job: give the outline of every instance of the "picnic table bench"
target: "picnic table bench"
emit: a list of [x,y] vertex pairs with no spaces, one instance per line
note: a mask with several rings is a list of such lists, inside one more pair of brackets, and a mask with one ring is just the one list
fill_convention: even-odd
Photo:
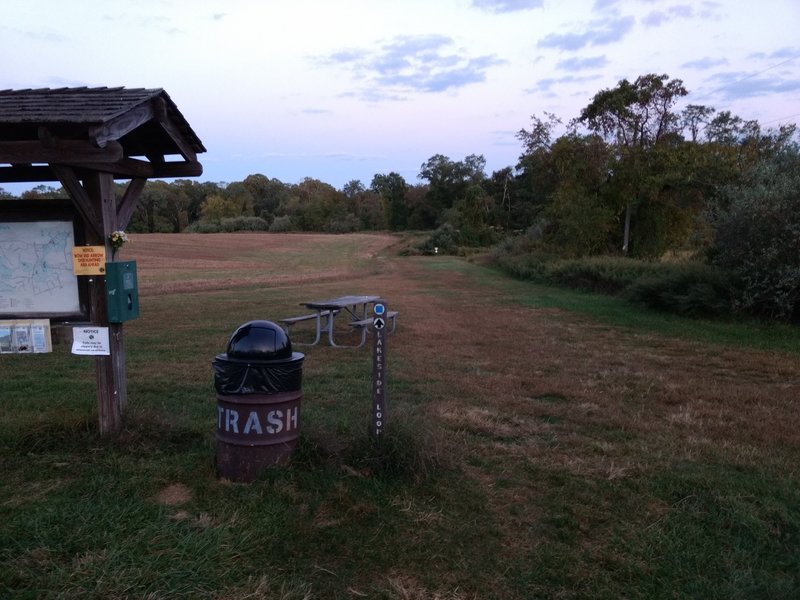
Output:
[[[368,316],[370,311],[370,306],[384,302],[380,296],[365,295],[361,296],[352,295],[329,299],[302,302],[299,304],[316,312],[280,320],[288,334],[289,328],[298,323],[314,320],[315,324],[315,336],[312,342],[294,342],[301,346],[312,346],[318,343],[322,338],[323,333],[327,333],[328,342],[333,347],[344,347],[355,348],[363,346],[366,340],[367,331],[373,322],[373,318]],[[351,345],[339,344],[334,339],[334,323],[336,316],[341,313],[346,313],[349,318],[348,325],[354,330],[360,330],[361,334],[359,342]],[[387,311],[385,318],[392,324],[389,333],[396,331],[398,311]]]

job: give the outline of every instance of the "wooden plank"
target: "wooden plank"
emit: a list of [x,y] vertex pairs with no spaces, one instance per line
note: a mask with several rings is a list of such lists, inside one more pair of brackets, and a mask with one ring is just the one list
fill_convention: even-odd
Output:
[[202,174],[202,165],[198,162],[176,162],[154,163],[131,158],[126,158],[114,163],[93,163],[76,162],[71,165],[77,168],[110,173],[116,178],[121,179],[146,178],[155,178],[192,177]]
[[98,147],[105,147],[109,142],[118,140],[126,134],[154,118],[154,111],[150,102],[136,107],[101,125],[91,128],[89,132],[90,137]]
[[61,165],[50,165],[53,171],[72,200],[94,238],[99,239],[100,243],[104,243],[103,238],[102,220],[95,209],[94,204],[90,196],[81,184],[76,174],[72,168]]
[[[154,178],[179,178],[200,176],[203,172],[202,164],[198,162],[183,162],[151,163],[134,159],[124,159],[116,163],[83,163],[79,162],[63,165],[74,169],[79,177],[93,171],[99,171],[111,173],[115,179]],[[11,167],[0,167],[0,183],[56,182],[61,181],[50,166],[15,165]]]
[[[106,282],[104,277],[93,277],[90,286],[91,313],[89,318],[93,324],[109,328],[110,356],[95,356],[99,423],[100,434],[106,435],[118,433],[122,428],[125,410],[127,406],[127,387],[122,324],[109,324],[106,290]],[[93,204],[97,205],[102,216],[102,235],[94,243],[105,244],[107,256],[112,256],[109,238],[111,232],[118,229],[116,201],[113,177],[106,173],[95,173],[85,179],[86,190]]]
[[117,142],[108,142],[104,148],[99,148],[93,145],[89,141],[71,140],[51,140],[41,141],[0,141],[0,163],[18,164],[45,163],[106,162],[116,162],[123,158],[123,147]]
[[26,164],[24,165],[16,165],[9,167],[0,167],[0,183],[14,183],[43,182],[58,181],[58,178],[49,166],[33,166]]
[[117,209],[117,224],[120,229],[124,230],[127,226],[135,210],[147,180],[144,178],[134,178],[128,185]]
[[166,108],[166,101],[162,98],[157,98],[153,100],[153,105],[156,118],[161,126],[176,145],[184,159],[189,162],[196,162],[197,158],[196,153],[189,142],[168,116],[168,112]]
[[160,124],[176,145],[184,159],[188,162],[196,162],[197,157],[195,151],[174,124],[168,119],[164,119],[159,121]]

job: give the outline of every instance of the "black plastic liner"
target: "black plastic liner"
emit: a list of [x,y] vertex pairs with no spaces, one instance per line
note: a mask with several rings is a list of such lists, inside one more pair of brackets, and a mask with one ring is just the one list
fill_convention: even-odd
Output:
[[302,377],[302,367],[305,354],[294,352],[291,359],[268,361],[246,361],[231,359],[225,354],[218,355],[212,363],[214,374],[214,384],[217,393],[221,395],[252,394],[265,394],[296,391],[301,389]]

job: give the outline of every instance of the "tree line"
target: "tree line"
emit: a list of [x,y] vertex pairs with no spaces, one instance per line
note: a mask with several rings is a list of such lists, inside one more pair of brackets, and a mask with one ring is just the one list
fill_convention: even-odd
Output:
[[[671,252],[693,253],[707,263],[741,271],[742,277],[759,278],[768,270],[782,281],[780,290],[760,279],[751,285],[796,298],[800,282],[800,152],[795,124],[765,130],[758,122],[695,103],[676,109],[688,92],[681,80],[649,73],[597,92],[580,114],[565,122],[555,114],[536,115],[516,134],[522,148],[518,163],[487,175],[485,157],[473,153],[458,161],[437,153],[421,165],[417,183],[410,183],[397,173],[375,174],[368,186],[355,179],[339,189],[311,177],[291,185],[258,173],[228,184],[185,180],[148,182],[128,230],[135,232],[205,232],[242,230],[346,232],[377,230],[436,230],[439,250],[492,245],[508,234],[520,234],[526,252],[536,251],[565,258],[616,255],[652,260]],[[63,190],[40,186],[23,194],[23,198],[65,196]]]

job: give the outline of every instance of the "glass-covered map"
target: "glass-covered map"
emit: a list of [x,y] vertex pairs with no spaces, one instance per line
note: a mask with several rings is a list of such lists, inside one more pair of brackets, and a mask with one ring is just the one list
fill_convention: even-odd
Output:
[[73,271],[72,250],[74,243],[73,226],[71,221],[37,221],[33,222],[0,222],[0,315],[19,314],[37,314],[78,313],[80,309],[78,283]]

